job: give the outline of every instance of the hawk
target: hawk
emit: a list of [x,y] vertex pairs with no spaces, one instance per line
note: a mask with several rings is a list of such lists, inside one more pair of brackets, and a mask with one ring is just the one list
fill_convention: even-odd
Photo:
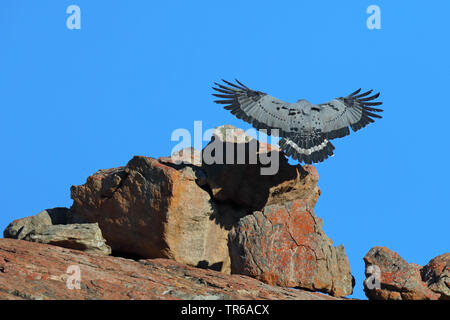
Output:
[[[380,93],[372,94],[373,90],[361,93],[361,88],[345,97],[340,97],[321,104],[313,104],[304,99],[300,99],[295,103],[288,103],[260,91],[253,90],[244,85],[236,79],[236,84],[223,80],[222,84],[214,82],[215,86],[213,89],[218,92],[212,95],[221,99],[213,101],[225,105],[224,108],[231,111],[236,117],[249,123],[258,130],[267,130],[267,134],[271,135],[273,129],[278,129],[278,135],[282,138],[279,142],[282,151],[287,155],[300,162],[304,162],[308,164],[321,162],[333,155],[334,147],[329,140],[343,137],[350,134],[349,126],[355,132],[373,122],[375,118],[383,118],[378,113],[384,110],[372,107],[383,104],[374,100],[379,97]],[[277,134],[274,130],[273,135]]]

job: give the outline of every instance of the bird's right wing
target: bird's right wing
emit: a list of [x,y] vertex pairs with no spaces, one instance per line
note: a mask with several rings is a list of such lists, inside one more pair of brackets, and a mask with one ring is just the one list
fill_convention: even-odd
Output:
[[[280,136],[287,136],[298,131],[298,124],[296,127],[293,122],[301,120],[302,115],[299,110],[295,108],[292,104],[273,97],[263,92],[250,89],[237,80],[235,84],[222,80],[226,84],[221,84],[215,83],[216,87],[212,88],[219,93],[213,94],[216,97],[220,98],[220,100],[215,100],[216,103],[226,105],[224,108],[231,111],[236,117],[249,123],[259,130],[263,129],[267,130],[267,134],[276,134],[271,130],[278,129]],[[297,120],[293,119],[297,114]]]

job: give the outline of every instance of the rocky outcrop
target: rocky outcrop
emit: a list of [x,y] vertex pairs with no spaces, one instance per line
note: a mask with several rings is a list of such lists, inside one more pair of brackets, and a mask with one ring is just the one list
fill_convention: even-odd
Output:
[[446,253],[432,259],[431,261],[421,269],[421,273],[422,279],[432,291],[440,295],[440,299],[445,300],[450,300],[450,253]]
[[218,299],[290,299],[313,300],[333,300],[338,299],[323,294],[294,289],[271,286],[250,277],[239,275],[227,275],[214,271],[191,267],[168,259],[134,260],[108,256],[104,257],[75,250],[48,245],[9,239],[0,239],[0,299],[59,299],[127,299],[195,299],[199,300]]
[[[71,187],[72,207],[64,213],[65,225],[79,227],[97,223],[107,244],[112,248],[112,255],[137,259],[171,259],[185,265],[216,270],[226,274],[231,273],[249,275],[269,284],[287,287],[295,287],[325,292],[339,297],[351,294],[354,282],[343,246],[334,247],[332,241],[322,232],[322,221],[315,214],[313,209],[320,195],[317,172],[313,166],[290,165],[278,148],[254,139],[241,130],[230,126],[223,126],[216,129],[210,143],[200,152],[190,148],[175,152],[172,156],[156,159],[139,155],[130,160],[126,166],[99,171],[88,177],[86,184]],[[15,238],[50,243],[65,232],[47,232],[33,237]],[[208,162],[212,158],[216,159],[214,163]]]
[[262,212],[256,212],[241,219],[238,225],[230,234],[230,248],[232,272],[251,276],[270,284],[288,287],[300,287],[315,291],[326,292],[335,296],[345,296],[352,293],[354,282],[343,246],[333,247],[332,242],[322,231],[322,220],[318,218],[303,199],[290,202],[266,206]]
[[450,284],[449,278],[450,264],[450,254],[445,254],[432,259],[425,267],[412,263],[408,263],[396,253],[385,247],[374,247],[368,252],[364,258],[366,269],[366,279],[364,282],[364,290],[366,295],[369,299],[380,300],[445,300],[450,298],[449,292]]
[[102,255],[107,255],[111,253],[111,248],[107,245],[105,240],[102,236],[102,233],[97,223],[73,224],[67,224],[67,220],[69,209],[65,208],[46,209],[36,215],[16,220],[9,224],[4,233],[4,237],[42,243],[50,244],[67,248],[71,248]]

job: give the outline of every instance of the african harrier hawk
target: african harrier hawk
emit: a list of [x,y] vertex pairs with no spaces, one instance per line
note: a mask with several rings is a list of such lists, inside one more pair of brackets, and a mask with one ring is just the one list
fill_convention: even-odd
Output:
[[339,97],[328,102],[315,105],[301,98],[295,103],[285,102],[260,91],[255,91],[247,87],[237,80],[237,85],[223,80],[224,84],[215,83],[213,89],[221,93],[213,95],[221,99],[214,102],[227,105],[223,108],[229,110],[238,118],[250,123],[258,130],[265,129],[270,136],[272,129],[278,129],[278,133],[282,138],[279,143],[282,150],[288,155],[300,162],[302,161],[308,164],[321,162],[333,154],[334,147],[329,140],[346,136],[350,134],[349,125],[354,132],[375,121],[371,118],[382,118],[373,112],[383,112],[383,110],[371,107],[381,105],[383,102],[372,102],[379,97],[379,93],[370,96],[373,90],[362,93],[360,89],[345,97]]

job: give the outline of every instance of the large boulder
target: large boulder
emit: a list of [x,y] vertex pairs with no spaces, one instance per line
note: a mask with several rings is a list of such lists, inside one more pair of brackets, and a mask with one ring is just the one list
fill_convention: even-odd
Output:
[[199,187],[196,182],[199,171],[195,166],[183,165],[178,167],[170,163],[165,163],[149,157],[138,156],[130,160],[126,167],[99,171],[89,177],[84,185],[71,187],[71,196],[74,201],[71,211],[72,221],[98,222],[104,236],[115,254],[145,258],[170,258],[188,265],[209,267],[229,273],[230,266],[227,242],[227,230],[211,218],[217,209],[211,199],[208,192]]
[[335,296],[346,296],[351,294],[354,286],[354,280],[350,272],[350,267],[343,246],[333,247],[333,242],[322,232],[322,220],[315,215],[313,211],[308,205],[308,201],[299,200],[278,204],[268,205],[262,211],[258,211],[241,219],[237,227],[231,231],[229,238],[232,272],[251,276],[270,284],[288,287],[298,287],[316,291],[325,292]]
[[[422,278],[423,273],[426,277],[430,284],[436,284],[435,289],[441,287],[445,278],[438,279],[446,267],[442,267],[439,259],[426,266],[426,271],[419,265],[407,262],[399,255],[395,252],[385,247],[374,247],[364,256],[366,279],[364,282],[364,290],[367,297],[374,300],[436,300],[440,298],[441,294],[433,291]],[[446,262],[448,267],[448,259]]]
[[65,208],[54,208],[45,210],[33,216],[28,217],[16,220],[9,224],[4,231],[4,237],[42,243],[50,244],[62,247],[75,249],[107,256],[111,253],[111,249],[107,244],[97,223],[71,224],[67,224],[67,220],[69,209]]

